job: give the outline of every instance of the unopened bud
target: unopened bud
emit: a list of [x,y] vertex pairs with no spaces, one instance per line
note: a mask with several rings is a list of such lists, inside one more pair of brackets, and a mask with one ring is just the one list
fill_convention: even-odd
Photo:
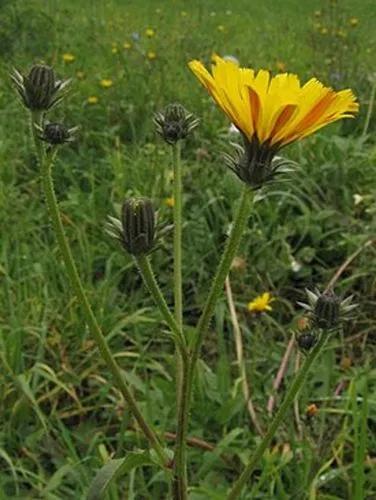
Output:
[[317,342],[317,338],[314,332],[310,331],[302,333],[297,337],[297,342],[300,349],[304,351],[308,351],[312,349],[316,343]]
[[162,111],[155,114],[154,118],[154,122],[156,126],[157,133],[169,144],[174,144],[179,140],[185,139],[198,125],[199,121],[180,104],[170,104]]
[[325,329],[329,329],[334,327],[338,324],[340,315],[340,308],[341,302],[339,298],[335,295],[333,291],[328,291],[318,296],[314,309],[314,317],[316,325],[321,328]]
[[32,111],[46,111],[59,102],[64,96],[59,94],[68,83],[68,81],[57,81],[55,75],[53,68],[43,64],[35,64],[25,77],[15,69],[11,76],[12,80],[15,85],[17,90],[20,95],[25,106]]
[[74,141],[75,138],[74,135],[77,130],[77,127],[71,128],[66,127],[65,125],[57,122],[46,123],[43,129],[36,125],[35,126],[40,132],[40,139],[53,145],[59,145],[70,142]]
[[137,256],[149,253],[153,248],[155,240],[155,213],[151,201],[147,198],[131,198],[123,202],[121,219],[122,231],[121,239],[124,247],[131,254]]

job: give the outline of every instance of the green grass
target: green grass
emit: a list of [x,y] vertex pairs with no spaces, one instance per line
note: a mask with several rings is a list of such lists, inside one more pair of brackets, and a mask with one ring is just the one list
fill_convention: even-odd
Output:
[[[54,65],[59,76],[74,78],[72,95],[51,116],[81,127],[79,139],[73,146],[62,149],[54,170],[57,192],[73,252],[93,308],[121,367],[126,371],[143,412],[160,433],[175,431],[174,355],[160,318],[131,260],[103,231],[107,215],[116,213],[124,197],[134,193],[151,196],[160,210],[160,221],[172,223],[172,211],[164,202],[172,193],[170,151],[155,134],[151,115],[169,102],[180,101],[202,120],[200,128],[183,148],[184,215],[184,324],[194,327],[223,247],[240,188],[239,182],[224,168],[220,153],[228,147],[228,123],[194,79],[185,65],[192,57],[209,61],[212,52],[235,55],[244,64],[277,72],[277,61],[307,80],[313,73],[337,88],[353,87],[360,97],[361,111],[359,118],[339,124],[282,152],[298,164],[288,183],[275,184],[265,199],[255,204],[239,254],[246,260],[245,270],[232,272],[231,281],[244,339],[245,355],[254,404],[263,427],[268,425],[267,403],[282,355],[302,313],[296,302],[303,299],[305,287],[322,289],[348,256],[374,237],[376,228],[374,114],[366,136],[362,136],[371,90],[370,80],[376,45],[372,28],[376,16],[371,0],[337,2],[336,22],[344,27],[352,15],[360,19],[357,28],[346,28],[349,57],[334,36],[327,43],[315,29],[313,12],[331,4],[323,1],[253,2],[238,0],[228,9],[228,2],[125,2],[3,1],[0,7],[0,214],[1,226],[0,307],[0,499],[84,499],[96,471],[109,457],[122,458],[128,451],[147,448],[91,340],[77,303],[73,300],[45,209],[26,116],[9,84],[8,71],[14,66],[24,70],[39,59]],[[300,396],[300,433],[292,411],[254,475],[255,481],[243,495],[243,499],[370,499],[376,497],[375,454],[376,399],[375,342],[375,245],[369,245],[346,269],[335,289],[344,295],[354,294],[358,308],[341,333],[330,341]],[[219,303],[200,363],[189,434],[215,444],[214,453],[196,448],[189,449],[190,500],[221,499],[258,442],[249,421],[238,378],[233,333],[225,296]],[[109,499],[167,498],[166,478],[154,467],[143,467],[123,476],[109,494]],[[172,236],[167,236],[151,260],[169,304],[173,301],[172,264]],[[276,299],[271,313],[257,319],[245,311],[247,302],[263,291],[271,291]],[[312,418],[305,417],[305,407],[315,401],[320,413]],[[106,90],[98,85],[101,78],[112,78],[113,86]],[[76,61],[64,65],[61,54],[74,53]],[[151,26],[157,33],[149,40],[143,32]],[[288,380],[294,371],[295,350],[287,373]],[[337,57],[345,71],[339,73],[332,60]],[[87,104],[87,97],[95,95],[100,101],[95,105]],[[158,56],[151,62],[144,55],[153,50]],[[127,40],[133,43],[131,50],[122,48]],[[131,38],[134,32],[141,34],[138,43]],[[351,367],[345,367],[344,359],[351,358]],[[83,79],[75,78],[78,71],[85,73]],[[354,194],[363,198],[355,204]]]

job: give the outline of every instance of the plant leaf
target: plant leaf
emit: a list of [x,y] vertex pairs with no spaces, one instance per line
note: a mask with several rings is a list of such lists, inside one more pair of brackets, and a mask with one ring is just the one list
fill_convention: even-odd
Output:
[[124,458],[111,460],[100,469],[99,469],[90,486],[89,491],[87,496],[87,500],[103,500],[105,494],[111,483],[119,477],[119,476],[128,472],[134,468],[146,465],[154,465],[147,450],[141,452],[131,452]]

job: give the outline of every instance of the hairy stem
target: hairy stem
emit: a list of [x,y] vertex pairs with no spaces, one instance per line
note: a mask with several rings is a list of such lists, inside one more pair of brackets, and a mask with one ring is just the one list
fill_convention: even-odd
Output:
[[54,155],[50,154],[46,155],[35,130],[34,123],[41,125],[41,113],[36,113],[32,115],[32,130],[41,171],[42,183],[49,215],[54,229],[60,250],[73,291],[80,304],[87,323],[101,355],[111,373],[129,408],[141,429],[158,456],[162,464],[166,466],[168,462],[168,458],[158,438],[155,433],[144,418],[125,380],[124,376],[116,362],[109,348],[106,340],[94,315],[81,282],[65,233],[60,214],[54,188],[52,174],[52,166]]
[[287,411],[292,404],[297,395],[304,383],[306,377],[313,363],[318,356],[326,342],[328,337],[328,332],[323,331],[316,345],[308,355],[301,369],[295,376],[284,399],[271,423],[267,432],[257,448],[250,461],[234,484],[226,500],[233,500],[238,498],[256,466],[266,450],[285,416]]
[[[187,379],[189,372],[188,359],[183,360],[180,352],[176,349],[176,384],[177,414],[177,436],[175,449],[174,470],[174,488],[173,495],[176,500],[186,500],[188,484],[186,458],[187,416],[184,412],[184,405],[181,403],[187,390]],[[181,146],[180,141],[177,141],[173,148],[173,157],[174,187],[173,191],[174,205],[173,213],[174,225],[173,247],[174,255],[174,312],[176,321],[181,331],[183,324],[182,272],[182,180],[181,157]]]
[[190,380],[191,379],[195,368],[202,344],[209,327],[211,319],[214,313],[216,303],[223,290],[224,283],[240,243],[242,235],[248,219],[250,208],[252,192],[248,186],[244,184],[243,191],[237,213],[234,220],[231,232],[211,286],[205,305],[197,326],[197,334],[192,351],[190,371]]
[[165,300],[153,273],[148,257],[144,255],[135,256],[135,260],[145,284],[154,300],[168,326],[171,331],[180,353],[183,357],[187,357],[187,352],[185,339],[181,331]]

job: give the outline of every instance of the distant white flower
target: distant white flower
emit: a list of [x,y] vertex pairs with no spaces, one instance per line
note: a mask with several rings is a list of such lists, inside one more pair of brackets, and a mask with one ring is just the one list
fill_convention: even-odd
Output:
[[299,272],[302,267],[302,264],[292,257],[291,257],[290,261],[291,269],[294,273]]
[[353,197],[354,205],[356,206],[363,202],[364,199],[362,195],[356,193],[356,194],[353,195]]

